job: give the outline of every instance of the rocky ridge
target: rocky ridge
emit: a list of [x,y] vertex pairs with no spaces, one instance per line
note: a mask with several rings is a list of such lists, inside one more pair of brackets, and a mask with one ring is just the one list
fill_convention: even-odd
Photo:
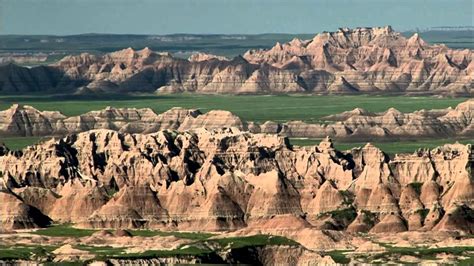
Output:
[[2,200],[1,228],[43,227],[45,222],[72,223],[82,227],[105,228],[148,228],[170,230],[226,231],[241,230],[276,231],[291,238],[306,237],[317,232],[312,230],[331,230],[351,232],[453,231],[468,234],[474,233],[473,211],[474,185],[472,176],[473,160],[471,145],[450,144],[431,150],[420,150],[412,154],[400,155],[391,160],[382,151],[370,144],[344,152],[335,150],[330,139],[326,139],[317,146],[303,148],[290,146],[286,138],[273,135],[242,132],[235,128],[210,130],[200,129],[193,132],[160,131],[150,134],[131,134],[102,129],[73,134],[61,139],[54,139],[14,152],[4,148],[0,149],[1,197],[9,200]]
[[421,110],[410,113],[403,113],[393,108],[381,113],[372,113],[360,108],[323,118],[326,123],[312,124],[301,121],[290,121],[283,123],[268,121],[264,123],[243,120],[230,112],[221,110],[214,110],[204,113],[193,109],[173,108],[161,114],[157,114],[149,108],[138,109],[132,108],[118,108],[108,107],[102,110],[93,111],[77,116],[67,117],[57,111],[40,111],[30,106],[14,105],[10,108],[0,112],[0,136],[62,136],[66,134],[77,133],[94,129],[110,129],[125,133],[150,133],[166,130],[188,131],[202,128],[213,129],[225,127],[235,127],[241,130],[256,133],[269,133],[282,135],[290,137],[311,138],[322,138],[326,136],[336,137],[340,139],[408,138],[433,137],[443,138],[450,137],[472,137],[474,132],[474,100],[468,100],[453,108],[426,110]]
[[11,64],[0,66],[0,93],[19,93],[36,91],[69,93],[148,92],[163,92],[168,93],[185,92],[208,93],[249,93],[253,94],[286,93],[398,93],[472,95],[474,84],[473,78],[474,68],[472,49],[457,50],[441,45],[429,45],[416,34],[408,39],[389,27],[342,29],[336,32],[318,34],[311,40],[296,40],[283,44],[277,43],[273,48],[266,50],[252,50],[231,60],[217,56],[204,54],[193,55],[189,60],[171,57],[168,53],[156,53],[147,48],[137,51],[130,48],[100,56],[85,53],[80,55],[66,57],[54,65],[25,68]]

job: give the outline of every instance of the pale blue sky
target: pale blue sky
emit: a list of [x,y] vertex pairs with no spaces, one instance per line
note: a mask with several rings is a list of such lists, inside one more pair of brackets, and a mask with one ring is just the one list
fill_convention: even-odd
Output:
[[313,33],[325,30],[331,31],[341,27],[391,25],[397,30],[404,30],[437,26],[473,26],[473,0],[154,0],[0,0],[0,34],[54,34],[63,35],[85,33],[125,33],[148,34],[191,33],[222,33],[226,34],[243,33]]

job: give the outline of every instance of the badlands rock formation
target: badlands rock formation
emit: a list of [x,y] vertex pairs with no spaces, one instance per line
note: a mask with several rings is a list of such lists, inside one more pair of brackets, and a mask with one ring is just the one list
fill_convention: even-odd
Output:
[[104,228],[143,228],[216,231],[241,229],[262,230],[292,230],[296,234],[312,229],[346,230],[350,232],[370,232],[374,233],[412,231],[454,231],[470,234],[474,232],[473,212],[474,186],[472,175],[473,158],[471,145],[451,144],[432,150],[420,150],[410,155],[400,155],[390,161],[382,151],[370,144],[345,152],[335,151],[330,139],[326,139],[317,146],[303,148],[290,146],[287,139],[280,136],[242,132],[235,128],[211,130],[200,129],[193,132],[160,131],[152,134],[131,134],[108,130],[93,130],[47,141],[16,152],[0,149],[0,171],[2,194],[1,222],[3,228],[20,228],[41,226],[42,216],[58,223],[71,222],[83,227]]
[[15,104],[5,111],[0,111],[0,136],[40,136],[61,135],[81,132],[93,129],[111,129],[128,133],[150,133],[162,130],[178,130],[183,131],[205,127],[210,129],[228,126],[241,129],[246,128],[240,118],[227,111],[210,111],[204,114],[197,110],[178,108],[173,108],[159,115],[149,108],[138,109],[134,108],[118,108],[108,107],[102,110],[93,111],[77,116],[67,117],[59,112],[44,111],[40,111],[30,106],[22,106]]
[[151,133],[163,130],[172,130],[185,131],[203,128],[212,129],[226,127],[235,127],[239,129],[256,133],[270,133],[293,137],[322,138],[326,136],[336,137],[340,139],[408,138],[433,137],[443,138],[450,137],[462,137],[466,138],[474,136],[474,100],[469,100],[460,104],[453,109],[421,110],[410,113],[403,113],[393,108],[381,113],[372,113],[360,108],[338,114],[325,117],[326,123],[322,124],[310,124],[300,121],[291,121],[283,123],[268,121],[262,124],[250,121],[245,121],[227,111],[215,110],[203,114],[198,110],[191,110],[179,108],[173,108],[159,115],[148,108],[141,109],[129,108],[116,108],[108,107],[102,110],[93,111],[77,116],[67,117],[58,112],[46,111],[42,112],[30,106],[23,106],[15,105],[4,111],[0,111],[0,136],[62,136],[66,134],[76,133],[94,129],[110,129],[125,133]]
[[[306,89],[314,91],[326,91],[338,93],[344,93],[378,91],[392,92],[429,91],[459,93],[472,93],[473,85],[473,50],[452,50],[443,45],[430,45],[425,42],[416,34],[407,39],[389,27],[379,28],[361,28],[351,29],[343,28],[336,32],[327,32],[319,34],[312,39],[304,41],[296,39],[283,45],[278,43],[271,49],[248,51],[243,57],[251,63],[266,64],[282,69],[303,69],[307,70],[299,73],[306,85]],[[320,82],[328,79],[330,82]]]
[[229,61],[229,59],[223,56],[218,56],[216,55],[199,52],[193,54],[187,59],[191,62],[196,62],[207,61],[211,60],[216,59],[220,61]]
[[156,53],[147,48],[136,52],[130,48],[100,56],[85,54],[66,57],[56,64],[31,68],[20,67],[12,64],[0,66],[0,93],[19,93],[37,91],[69,93],[112,92],[177,92],[218,93],[401,93],[472,95],[474,86],[473,78],[474,70],[473,50],[452,50],[443,45],[429,45],[416,34],[409,38],[404,37],[390,27],[376,28],[341,29],[336,32],[319,34],[311,40],[294,40],[285,44],[277,44],[269,50],[252,50],[231,60],[213,55],[199,54],[193,56],[188,60],[175,58],[166,53]]

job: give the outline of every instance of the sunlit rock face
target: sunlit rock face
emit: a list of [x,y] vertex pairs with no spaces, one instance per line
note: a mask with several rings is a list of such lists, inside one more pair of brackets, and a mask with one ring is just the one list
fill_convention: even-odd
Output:
[[443,45],[430,45],[425,42],[416,34],[409,38],[405,38],[400,33],[393,31],[391,27],[373,28],[341,29],[336,32],[318,34],[311,40],[304,41],[296,39],[288,43],[282,44],[277,43],[274,47],[268,50],[250,50],[243,57],[251,63],[258,64],[267,64],[282,69],[300,69],[299,75],[303,78],[306,90],[312,91],[342,93],[367,92],[415,92],[430,91],[468,94],[472,93],[473,85],[472,72],[473,50],[456,50],[450,49]]
[[162,131],[150,134],[132,134],[103,129],[73,134],[61,139],[52,139],[16,152],[1,148],[0,167],[3,202],[7,202],[0,216],[2,224],[8,227],[39,227],[44,221],[71,222],[85,227],[106,228],[171,228],[183,230],[204,230],[215,231],[248,228],[312,228],[372,232],[419,230],[456,230],[472,234],[473,226],[471,218],[474,187],[472,177],[472,145],[450,144],[431,150],[421,150],[411,154],[397,156],[392,160],[383,152],[371,144],[343,152],[335,150],[330,139],[326,138],[317,146],[303,148],[289,145],[288,139],[276,135],[254,134],[234,128],[222,128],[213,130],[199,129],[192,132]]

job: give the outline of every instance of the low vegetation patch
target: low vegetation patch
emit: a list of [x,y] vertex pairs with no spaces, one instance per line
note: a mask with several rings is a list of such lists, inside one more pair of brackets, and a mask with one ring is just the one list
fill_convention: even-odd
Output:
[[188,239],[195,240],[204,240],[209,238],[215,235],[215,234],[210,233],[198,232],[188,232],[170,231],[148,230],[129,230],[133,237],[134,236],[150,237],[157,236],[174,236],[178,238]]
[[40,137],[3,137],[1,138],[0,139],[0,145],[2,142],[6,146],[11,150],[21,150],[26,147],[37,143],[46,138]]
[[355,199],[355,196],[351,191],[345,190],[339,190],[344,199],[343,204],[348,205],[354,204],[353,203]]
[[98,257],[113,257],[120,256],[125,253],[125,248],[120,247],[102,246],[96,246],[80,245],[76,245],[75,248],[86,251],[90,252]]
[[459,262],[466,262],[474,260],[474,247],[470,246],[465,247],[461,246],[457,247],[442,247],[438,248],[418,247],[398,247],[383,243],[378,243],[387,249],[387,252],[382,253],[370,258],[375,259],[393,257],[393,255],[404,256],[412,256],[418,258],[422,260],[440,260],[436,256],[439,254],[450,254],[456,256],[469,258],[458,259]]
[[[296,242],[281,236],[263,235],[258,235],[242,237],[233,237],[218,239],[208,239],[213,234],[199,233],[174,233],[179,234],[184,238],[193,239],[197,241],[189,244],[184,244],[177,248],[172,250],[148,250],[143,252],[131,253],[126,252],[127,247],[117,247],[79,244],[73,246],[74,248],[87,251],[94,255],[96,260],[104,260],[112,258],[129,259],[142,259],[163,257],[186,256],[205,256],[217,251],[230,248],[234,249],[248,247],[272,245],[300,245]],[[0,259],[5,260],[17,260],[19,259],[26,260],[34,258],[41,258],[45,260],[51,261],[54,256],[50,253],[59,246],[26,245],[4,246],[0,245]],[[85,232],[78,233],[77,231],[71,231],[70,225],[60,225],[46,229],[42,229],[43,235],[54,236],[72,236],[85,235]],[[134,235],[157,235],[156,232],[165,233],[157,231],[133,230]],[[66,232],[59,234],[54,230],[66,229]],[[215,248],[208,248],[213,245]],[[82,262],[74,262],[71,264],[78,263]]]
[[19,259],[26,260],[33,258],[40,258],[48,257],[50,252],[58,247],[46,245],[20,245],[10,246],[0,245],[0,260],[15,260]]
[[[281,236],[263,235],[253,235],[255,236],[239,237],[234,237],[218,239],[210,239],[206,240],[202,239],[196,241],[190,244],[185,244],[173,250],[149,250],[138,253],[126,253],[124,248],[119,248],[108,246],[91,246],[81,245],[75,246],[79,249],[88,251],[96,255],[96,259],[104,260],[110,258],[133,259],[139,259],[165,257],[182,256],[203,256],[216,251],[209,248],[208,245],[220,247],[216,250],[230,248],[234,249],[246,247],[250,247],[270,245],[300,245],[296,242]],[[133,232],[142,232],[142,237],[146,230],[137,230]],[[155,233],[158,231],[148,231],[149,234]]]
[[[88,229],[74,228],[72,224],[58,224],[45,228],[36,230],[31,233],[35,234],[53,237],[82,237],[89,236],[98,231],[97,229]],[[188,232],[170,231],[148,230],[128,230],[131,234],[133,236],[151,237],[156,236],[174,236],[178,238],[188,239],[195,240],[204,240],[216,235],[211,233],[197,232]],[[114,230],[107,230],[111,232]]]
[[351,260],[343,253],[348,251],[340,250],[335,250],[333,251],[327,252],[326,255],[328,255],[338,264],[346,264],[350,263]]
[[57,224],[46,228],[37,230],[31,233],[35,234],[53,237],[80,237],[89,236],[98,230],[90,229],[85,229],[75,228],[70,224]]
[[377,220],[377,214],[366,210],[362,210],[363,219],[363,223],[369,226],[369,228],[374,226],[376,224]]
[[194,246],[184,246],[179,248],[171,250],[148,250],[142,253],[126,253],[119,256],[122,259],[137,259],[166,257],[183,256],[202,256],[214,252],[211,250],[206,248]]
[[323,213],[318,215],[318,218],[330,216],[332,218],[336,221],[346,223],[344,224],[349,224],[353,221],[354,221],[357,216],[357,212],[355,208],[352,206],[349,207],[344,209],[340,209]]
[[208,242],[213,242],[218,244],[224,248],[239,248],[251,246],[279,245],[299,245],[299,243],[295,241],[282,236],[264,235],[255,235],[253,236],[239,237],[235,237],[216,239],[209,240]]
[[470,221],[474,221],[474,210],[465,205],[461,205],[463,206],[458,206],[458,207],[457,211],[461,213],[465,220]]
[[415,212],[416,213],[420,214],[422,223],[424,224],[424,222],[427,216],[428,215],[430,210],[428,209],[420,209]]
[[419,182],[415,182],[408,184],[414,189],[418,196],[419,195],[421,194],[421,190],[423,183]]

